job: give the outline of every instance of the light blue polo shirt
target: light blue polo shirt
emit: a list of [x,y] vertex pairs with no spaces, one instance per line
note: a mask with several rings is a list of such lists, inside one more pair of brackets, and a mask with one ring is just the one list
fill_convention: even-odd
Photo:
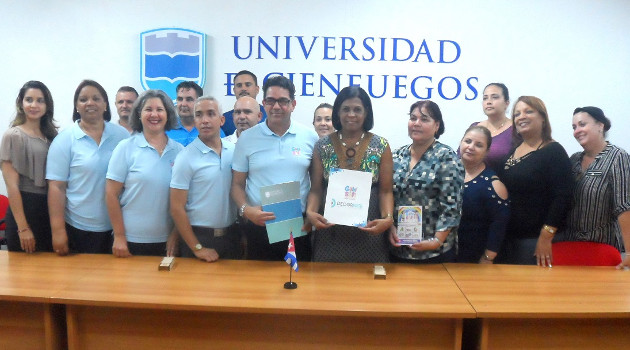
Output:
[[236,220],[236,208],[230,196],[232,176],[231,166],[235,145],[223,139],[222,143],[221,156],[197,138],[178,155],[175,161],[170,187],[176,189],[189,191],[185,208],[191,225],[215,228],[223,228],[232,225]]
[[300,181],[302,211],[305,211],[307,195],[310,189],[309,168],[313,153],[314,145],[319,138],[312,127],[306,127],[292,121],[288,131],[281,137],[272,132],[266,123],[260,123],[242,132],[235,147],[232,169],[236,171],[248,173],[246,188],[249,205],[261,205],[260,196],[260,187],[294,181]]
[[[192,142],[197,138],[199,133],[195,126],[189,131],[182,125],[180,117],[177,120],[177,127],[166,132],[167,136],[177,142],[185,146],[189,145]],[[223,137],[225,136],[223,130],[220,131],[220,136]]]
[[173,166],[177,155],[184,147],[170,138],[161,156],[146,140],[143,133],[137,133],[120,143],[113,152],[107,172],[107,178],[124,184],[120,200],[127,242],[142,243],[156,243],[165,242],[173,227],[173,223],[169,210],[169,185]]
[[85,231],[100,232],[107,231],[112,229],[105,203],[105,177],[112,152],[119,142],[130,136],[126,129],[119,125],[106,122],[100,146],[79,127],[79,120],[70,127],[59,133],[52,142],[47,156],[46,173],[46,180],[62,181],[67,183],[66,192],[65,221],[72,226]]

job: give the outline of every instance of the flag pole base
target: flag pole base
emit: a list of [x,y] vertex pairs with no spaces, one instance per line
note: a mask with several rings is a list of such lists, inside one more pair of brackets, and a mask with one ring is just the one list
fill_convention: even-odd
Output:
[[284,284],[284,288],[287,289],[297,289],[298,286],[297,283],[293,282],[287,282]]

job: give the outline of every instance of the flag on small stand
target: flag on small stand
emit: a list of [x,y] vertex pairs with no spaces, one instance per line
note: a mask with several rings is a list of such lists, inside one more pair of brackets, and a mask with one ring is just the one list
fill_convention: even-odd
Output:
[[292,270],[298,271],[298,266],[293,236],[291,230],[289,240],[288,251],[285,257],[286,262],[290,265],[290,280],[284,284],[284,289],[296,289],[298,284],[292,281]]
[[288,248],[288,251],[285,257],[286,262],[291,266],[293,270],[298,271],[298,264],[295,249],[294,241],[293,236],[291,231],[290,236]]

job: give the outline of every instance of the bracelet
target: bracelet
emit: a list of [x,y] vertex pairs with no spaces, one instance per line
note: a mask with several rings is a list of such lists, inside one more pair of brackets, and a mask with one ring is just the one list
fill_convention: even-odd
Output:
[[437,237],[432,237],[427,240],[429,241],[437,241],[439,243],[439,247],[441,247],[443,244],[442,240],[441,242]]
[[18,234],[24,232],[29,231],[30,229],[30,227],[27,227],[23,229],[17,231]]
[[556,233],[556,229],[555,229],[550,226],[545,224],[543,227],[543,229],[547,231],[553,235]]
[[393,216],[392,213],[388,213],[388,214],[381,218],[384,219],[388,219],[388,218],[393,220]]
[[247,206],[247,203],[246,203],[242,205],[239,210],[239,216],[243,217],[244,215],[244,211]]

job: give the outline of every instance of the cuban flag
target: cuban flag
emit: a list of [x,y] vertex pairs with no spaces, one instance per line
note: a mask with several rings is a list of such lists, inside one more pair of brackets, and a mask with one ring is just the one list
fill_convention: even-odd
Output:
[[294,240],[293,237],[292,232],[291,230],[290,237],[288,247],[288,251],[285,257],[286,262],[291,266],[293,270],[298,271],[298,264],[296,255],[295,250]]

